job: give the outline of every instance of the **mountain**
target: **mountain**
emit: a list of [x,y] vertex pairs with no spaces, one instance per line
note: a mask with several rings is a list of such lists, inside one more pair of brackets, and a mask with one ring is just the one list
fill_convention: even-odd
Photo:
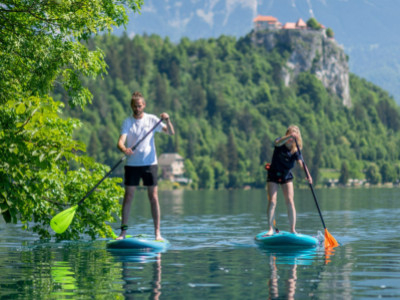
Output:
[[[315,184],[327,184],[333,173],[348,172],[347,178],[365,179],[373,183],[384,182],[398,182],[400,171],[400,155],[397,149],[400,142],[400,109],[389,95],[379,87],[347,71],[347,59],[341,47],[319,30],[304,29],[295,31],[282,29],[273,32],[265,30],[255,31],[239,39],[227,36],[191,41],[187,38],[175,43],[156,35],[144,36],[138,35],[131,39],[127,36],[103,35],[88,43],[94,48],[100,48],[104,51],[108,66],[108,77],[85,81],[95,100],[83,111],[66,105],[64,111],[67,116],[78,118],[84,125],[76,133],[76,137],[87,145],[89,155],[103,163],[111,165],[121,157],[115,143],[123,120],[130,115],[129,102],[132,91],[140,90],[146,98],[146,110],[157,115],[164,111],[168,112],[175,127],[175,136],[159,135],[156,140],[158,153],[178,153],[185,159],[186,177],[192,179],[192,187],[204,189],[222,188],[265,187],[265,163],[271,161],[272,141],[284,133],[289,124],[299,125],[306,145],[303,152]],[[54,98],[67,100],[62,87],[57,85]],[[348,87],[351,98],[351,105],[346,105],[344,92]],[[112,173],[116,176],[122,176],[122,168]],[[304,178],[299,167],[296,172],[299,178]],[[349,74],[348,78],[339,78],[344,74]]]
[[295,84],[298,77],[302,72],[309,72],[315,75],[322,83],[326,89],[330,91],[342,100],[342,104],[351,108],[351,102],[349,80],[349,74],[347,58],[342,48],[338,46],[335,40],[326,36],[325,30],[320,29],[316,30],[303,28],[298,30],[276,29],[268,30],[262,29],[253,31],[251,36],[254,44],[265,48],[269,51],[274,51],[274,49],[284,52],[290,49],[290,55],[285,65],[281,70],[280,75],[281,80],[288,86]]
[[[283,24],[287,22],[295,22],[300,18],[306,21],[311,17],[315,17],[325,27],[333,29],[337,42],[343,46],[346,53],[350,57],[349,64],[350,71],[378,85],[389,92],[400,104],[400,36],[395,28],[400,28],[400,19],[396,16],[400,9],[400,1],[396,0],[269,0],[151,0],[145,0],[140,14],[130,16],[131,20],[126,29],[129,36],[155,33],[163,37],[169,37],[171,41],[178,42],[183,37],[187,37],[192,40],[229,35],[239,37],[244,36],[253,29],[253,18],[258,15],[270,15],[279,19]],[[119,34],[124,30],[118,29],[115,33]]]

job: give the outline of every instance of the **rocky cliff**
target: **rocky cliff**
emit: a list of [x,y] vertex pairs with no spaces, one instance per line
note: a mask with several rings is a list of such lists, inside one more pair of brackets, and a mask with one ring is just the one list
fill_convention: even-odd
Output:
[[334,39],[327,38],[323,31],[313,30],[287,30],[281,29],[279,30],[257,31],[252,32],[252,39],[254,44],[265,47],[269,51],[273,50],[276,46],[289,51],[290,55],[285,67],[281,71],[282,79],[288,87],[295,79],[298,74],[302,72],[308,71],[315,75],[329,91],[337,95],[345,106],[351,106],[351,102],[349,84],[349,70],[347,58],[342,48],[338,45]]

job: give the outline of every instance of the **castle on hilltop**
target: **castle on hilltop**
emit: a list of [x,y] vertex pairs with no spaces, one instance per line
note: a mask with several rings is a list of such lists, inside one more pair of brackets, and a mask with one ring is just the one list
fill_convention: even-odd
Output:
[[334,40],[332,30],[323,26],[314,19],[310,19],[307,23],[300,19],[295,23],[287,23],[283,25],[279,22],[277,18],[270,16],[257,16],[254,20],[254,29],[251,34],[252,41],[255,45],[263,47],[268,51],[272,51],[275,47],[282,47],[285,49],[291,49],[286,63],[277,74],[278,78],[281,79],[285,86],[289,86],[295,82],[298,75],[303,72],[309,72],[314,75],[319,79],[327,90],[341,99],[344,106],[351,107],[351,102],[349,82],[349,74],[348,59],[342,47]]
[[[296,23],[288,22],[283,25],[282,24],[278,19],[272,16],[266,16],[258,15],[257,17],[253,19],[254,27],[256,31],[262,30],[281,29],[291,30],[292,29],[299,29],[303,30],[305,29],[309,29],[306,22],[305,22],[300,18]],[[325,28],[321,23],[320,25],[321,29],[325,30]]]

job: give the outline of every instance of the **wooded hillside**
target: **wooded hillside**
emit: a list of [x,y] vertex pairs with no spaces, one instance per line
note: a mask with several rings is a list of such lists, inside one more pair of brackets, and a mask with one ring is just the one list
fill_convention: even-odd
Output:
[[[122,120],[131,114],[130,97],[133,91],[142,91],[147,101],[147,112],[157,114],[168,111],[177,133],[173,138],[160,134],[156,138],[159,154],[166,152],[177,152],[186,159],[187,176],[193,180],[192,187],[209,189],[220,188],[240,188],[246,185],[254,187],[265,187],[265,174],[264,165],[270,158],[273,150],[272,141],[285,133],[286,127],[294,123],[300,127],[304,142],[303,154],[316,183],[324,183],[319,170],[328,169],[341,170],[341,181],[345,182],[350,178],[365,178],[372,183],[395,182],[399,177],[400,156],[397,147],[400,141],[400,120],[399,109],[390,95],[378,87],[354,75],[350,76],[352,108],[342,106],[340,99],[329,93],[315,76],[309,73],[301,73],[293,85],[287,88],[280,82],[278,73],[288,58],[290,50],[281,45],[272,51],[253,45],[249,35],[238,40],[232,37],[224,36],[214,39],[192,41],[183,38],[177,45],[155,35],[130,38],[105,35],[90,41],[90,48],[98,47],[103,50],[108,64],[108,74],[104,78],[86,83],[93,95],[93,103],[83,110],[67,107],[67,114],[80,119],[84,124],[77,137],[87,145],[89,155],[102,163],[112,165],[122,156],[116,147]],[[67,96],[61,91],[56,91],[56,98],[67,102]],[[114,175],[121,176],[124,169],[120,168]],[[304,177],[297,169],[297,177]]]

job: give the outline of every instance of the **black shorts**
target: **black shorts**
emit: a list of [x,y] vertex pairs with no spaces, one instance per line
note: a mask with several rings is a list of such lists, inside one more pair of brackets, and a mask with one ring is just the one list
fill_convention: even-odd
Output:
[[157,186],[158,165],[151,165],[149,166],[125,166],[125,185],[130,186],[138,186],[141,178],[143,181],[143,185],[146,186]]
[[268,171],[267,182],[273,182],[279,184],[283,184],[294,181],[293,180],[293,174],[290,172],[285,175],[282,174],[282,173],[270,170]]

